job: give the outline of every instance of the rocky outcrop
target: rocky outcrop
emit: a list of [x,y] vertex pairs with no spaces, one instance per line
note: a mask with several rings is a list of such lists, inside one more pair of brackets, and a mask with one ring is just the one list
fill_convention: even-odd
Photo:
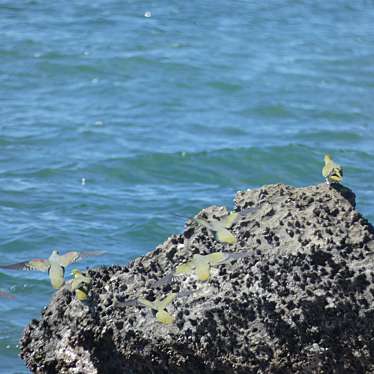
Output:
[[[238,239],[235,245],[219,243],[205,227],[188,228],[184,234],[173,236],[153,251],[126,266],[105,267],[88,271],[93,279],[89,302],[85,304],[75,299],[67,286],[58,291],[48,307],[44,309],[40,320],[33,320],[25,330],[21,343],[21,355],[32,372],[50,373],[268,373],[374,373],[374,310],[373,306],[374,284],[374,229],[355,209],[355,195],[345,187],[321,185],[295,189],[285,185],[270,185],[257,190],[238,192],[235,198],[235,210],[244,212],[231,229]],[[208,282],[199,282],[194,274],[181,275],[164,282],[158,281],[174,270],[176,265],[192,258],[194,253],[206,254],[217,251],[232,252],[248,252],[247,256],[214,267]],[[152,310],[127,301],[140,295],[151,301],[172,291],[190,290],[167,306],[168,312],[176,318],[170,326],[158,322]],[[221,216],[227,212],[223,207],[209,207],[200,213]]]

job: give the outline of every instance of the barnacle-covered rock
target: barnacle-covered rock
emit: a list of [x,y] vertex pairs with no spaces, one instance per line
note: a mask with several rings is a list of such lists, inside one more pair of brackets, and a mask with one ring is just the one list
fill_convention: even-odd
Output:
[[[230,229],[237,239],[234,245],[218,241],[205,226],[191,225],[183,235],[175,235],[151,252],[127,265],[102,268],[88,271],[93,283],[89,292],[89,302],[83,303],[73,297],[66,286],[58,291],[39,321],[33,320],[28,326],[21,341],[21,355],[32,372],[50,373],[227,373],[374,373],[374,315],[373,306],[374,284],[374,229],[355,209],[355,195],[343,186],[322,184],[304,188],[295,188],[284,185],[271,185],[250,191],[238,192],[235,198],[235,210],[243,213]],[[177,265],[191,260],[194,254],[204,255],[215,252],[245,252],[249,253],[211,268],[209,280],[200,282],[193,271],[172,276]],[[173,316],[174,324],[159,323],[152,309],[130,301],[140,297],[152,302],[171,292],[180,294],[166,307],[167,313]],[[204,218],[227,216],[227,209],[220,207],[208,207],[201,212]]]

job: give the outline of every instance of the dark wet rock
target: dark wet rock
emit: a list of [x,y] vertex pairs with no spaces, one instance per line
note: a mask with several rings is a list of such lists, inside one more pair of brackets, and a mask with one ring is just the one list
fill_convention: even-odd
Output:
[[[374,229],[355,209],[355,196],[346,187],[321,185],[304,188],[294,188],[284,185],[270,185],[256,190],[239,192],[234,199],[237,212],[251,207],[232,228],[239,241],[234,246],[217,242],[205,228],[187,229],[185,235],[173,236],[155,250],[124,267],[116,266],[91,270],[92,284],[89,304],[84,304],[74,299],[66,286],[58,291],[39,321],[33,320],[28,326],[21,341],[21,356],[32,371],[44,373],[237,373],[374,373],[374,311],[373,306],[374,284]],[[198,282],[194,275],[171,277],[172,282],[157,282],[172,271],[176,264],[192,258],[194,253],[207,254],[216,251],[248,251],[249,256],[213,268],[209,282]],[[166,309],[176,318],[173,326],[158,323],[152,310],[125,302],[140,295],[152,301],[168,292],[185,290],[194,291],[174,300]],[[209,207],[203,211],[220,217],[227,212],[223,207]]]

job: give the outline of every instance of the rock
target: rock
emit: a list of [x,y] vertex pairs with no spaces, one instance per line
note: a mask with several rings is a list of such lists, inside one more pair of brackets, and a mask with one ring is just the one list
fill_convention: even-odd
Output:
[[[185,235],[175,235],[153,251],[125,266],[104,267],[88,271],[92,280],[89,303],[84,304],[73,298],[68,285],[58,291],[39,321],[33,320],[25,330],[21,343],[21,356],[33,372],[50,373],[216,373],[374,373],[374,311],[373,306],[374,284],[374,229],[355,209],[355,195],[345,187],[320,185],[296,189],[285,185],[269,185],[257,190],[238,192],[234,200],[237,212],[252,206],[231,229],[239,239],[236,245],[218,243],[206,228],[187,229]],[[217,251],[236,252],[247,251],[248,256],[213,268],[209,282],[197,282],[195,275],[182,275],[174,278],[170,284],[164,282],[155,283],[173,270],[177,264],[192,258],[194,253],[206,254]],[[151,300],[173,291],[178,292],[183,290],[193,291],[174,300],[166,309],[175,317],[175,324],[165,325],[158,322],[152,310],[126,301],[141,296]],[[221,216],[227,212],[224,207],[209,207],[200,213]]]

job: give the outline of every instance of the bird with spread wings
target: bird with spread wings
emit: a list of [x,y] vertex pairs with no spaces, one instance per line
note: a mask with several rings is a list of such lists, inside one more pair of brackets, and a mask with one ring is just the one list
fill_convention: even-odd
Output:
[[51,254],[48,259],[33,259],[29,261],[21,262],[13,264],[5,265],[0,265],[0,268],[4,269],[17,270],[33,270],[45,272],[48,272],[52,287],[58,289],[64,285],[65,281],[64,276],[65,272],[65,268],[69,265],[89,256],[96,256],[101,255],[105,252],[101,251],[88,251],[82,252],[74,251],[68,252],[64,255],[60,255],[58,250],[53,250]]

